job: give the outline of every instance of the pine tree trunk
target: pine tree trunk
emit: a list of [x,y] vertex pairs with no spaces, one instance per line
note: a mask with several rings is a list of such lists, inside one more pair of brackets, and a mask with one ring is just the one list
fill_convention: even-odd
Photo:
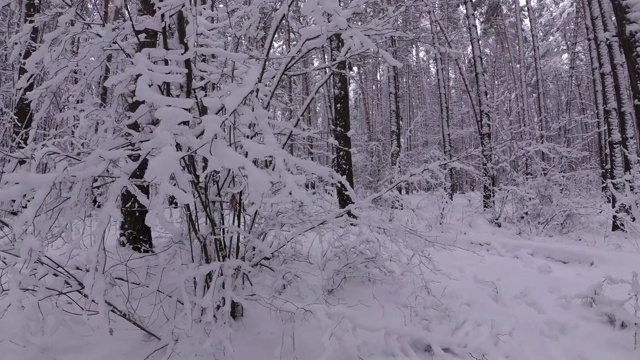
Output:
[[491,117],[488,101],[488,92],[486,86],[484,71],[483,59],[477,26],[474,8],[472,0],[465,0],[465,6],[467,22],[467,27],[470,37],[472,52],[472,57],[476,83],[476,94],[479,113],[479,117],[477,124],[480,140],[482,160],[482,174],[484,179],[483,190],[483,208],[486,210],[495,210],[495,176],[493,168],[492,128]]
[[[109,89],[105,84],[109,78],[111,73],[111,64],[113,60],[113,54],[109,53],[106,58],[102,76],[100,80],[100,107],[105,108],[107,105]],[[110,0],[103,0],[103,20],[105,27],[110,21],[109,10],[110,4]]]
[[40,32],[38,26],[34,25],[35,18],[39,13],[39,1],[35,0],[26,0],[24,8],[24,24],[31,27],[30,34],[21,58],[18,76],[19,81],[28,76],[25,86],[19,90],[20,94],[14,111],[15,121],[13,125],[13,141],[18,149],[24,149],[28,143],[34,115],[31,102],[28,97],[35,87],[34,74],[28,74],[28,70],[26,64],[31,57],[36,48]]
[[[541,143],[546,143],[546,133],[549,129],[546,123],[545,103],[544,94],[544,86],[540,55],[540,50],[538,38],[537,21],[531,0],[526,0],[526,6],[529,19],[531,38],[532,42],[534,67],[537,116],[539,124],[539,129],[541,133],[539,138]],[[540,155],[543,163],[546,163],[546,156],[544,152]]]
[[[99,97],[100,101],[100,108],[107,108],[109,97],[109,88],[106,84],[111,75],[111,68],[113,60],[113,55],[110,51],[105,59],[105,63],[99,84],[100,89],[100,93]],[[103,13],[102,15],[103,27],[110,23],[110,19],[109,8],[111,4],[111,0],[103,0]],[[96,208],[101,208],[102,204],[93,190],[92,191],[92,205]],[[94,133],[98,134],[100,124],[97,120],[94,127]],[[114,10],[114,20],[118,20],[119,9]],[[92,182],[93,186],[97,184],[97,178],[94,178]]]
[[638,37],[640,34],[640,30],[636,24],[630,18],[630,10],[627,5],[623,3],[623,0],[611,0],[613,11],[617,24],[617,30],[618,38],[624,54],[630,82],[630,87],[632,95],[635,118],[636,129],[640,129],[640,63],[640,40]]
[[599,68],[602,80],[603,102],[603,110],[604,120],[607,130],[608,140],[609,164],[610,162],[609,177],[610,183],[613,189],[611,193],[611,202],[612,206],[615,210],[612,220],[612,231],[619,231],[624,230],[624,225],[619,215],[620,209],[621,208],[618,200],[618,194],[624,194],[624,185],[623,181],[625,173],[624,166],[624,154],[622,146],[622,138],[619,125],[620,121],[618,117],[619,113],[618,106],[616,99],[614,79],[607,43],[602,20],[602,13],[599,5],[598,0],[587,0],[593,25],[594,35],[598,50],[597,52]]
[[[132,192],[128,189],[124,189],[121,195],[121,208],[122,220],[120,226],[120,243],[123,245],[129,245],[135,251],[144,253],[151,252],[153,248],[152,235],[150,227],[146,223],[146,218],[148,211],[147,207],[138,199],[137,195]],[[148,198],[150,193],[149,185],[145,183],[144,179],[148,165],[148,159],[137,152],[129,155],[129,161],[139,163],[131,174],[129,178],[140,193],[144,196]],[[158,40],[158,35],[157,31],[147,28],[137,31],[137,35],[141,38],[136,51],[140,52],[145,49],[155,48]],[[139,0],[138,16],[148,16],[152,17],[155,15],[154,2],[151,0]],[[127,113],[134,114],[143,103],[142,101],[134,100],[127,107]],[[141,131],[141,126],[138,121],[133,121],[127,125],[130,131],[137,133]]]
[[518,83],[519,81],[518,87],[520,95],[522,116],[521,119],[521,126],[523,129],[529,125],[528,101],[527,90],[526,71],[524,45],[522,27],[521,10],[519,0],[515,0],[515,8],[516,28],[518,43]]
[[368,92],[370,88],[368,79],[368,75],[365,70],[360,72],[360,82],[362,85],[360,90],[363,103],[363,108],[364,118],[366,130],[366,141],[370,144],[373,140],[373,130],[371,108],[369,102],[369,96]]
[[[435,58],[438,91],[441,128],[443,147],[443,152],[446,160],[453,160],[451,133],[450,128],[450,123],[449,98],[446,89],[446,84],[443,60],[434,19],[433,11],[429,11],[431,27]],[[453,200],[453,170],[448,166],[447,175],[448,179],[447,180],[448,183],[445,190],[450,200]]]
[[[304,123],[307,127],[309,132],[314,130],[313,118],[314,120],[316,117],[316,109],[315,100],[312,100],[309,110],[304,112]],[[302,87],[303,99],[307,99],[311,93],[310,74],[304,74],[302,80]],[[314,136],[307,136],[306,139],[307,157],[312,160],[314,159]],[[306,55],[303,59],[303,68],[307,69],[309,65],[309,61]]]
[[[520,102],[521,122],[520,126],[521,132],[520,140],[530,140],[527,129],[530,129],[529,101],[527,88],[524,38],[522,28],[522,13],[519,0],[514,0],[515,6],[516,29],[518,45],[518,87]],[[532,161],[530,154],[526,154],[524,164],[525,177],[528,179],[532,177]]]
[[334,34],[330,39],[332,60],[337,62],[333,75],[333,123],[332,129],[333,135],[336,145],[334,163],[334,170],[343,177],[342,181],[337,184],[336,188],[339,207],[343,209],[354,203],[345,184],[345,180],[351,189],[354,185],[353,178],[353,170],[351,148],[352,148],[350,134],[350,115],[349,84],[347,72],[347,63],[345,59],[339,60],[344,44],[341,34]]
[[606,43],[607,45],[614,83],[614,89],[618,110],[619,125],[622,143],[624,167],[625,174],[630,175],[635,175],[636,165],[634,160],[636,147],[634,125],[635,127],[635,118],[630,101],[625,90],[626,86],[625,62],[620,51],[620,45],[613,20],[612,10],[607,2],[599,0],[603,23],[604,32],[608,35]]
[[[388,70],[389,102],[390,125],[391,129],[391,165],[392,171],[397,170],[399,158],[401,153],[401,114],[400,107],[399,84],[398,67],[389,65]],[[397,57],[397,51],[395,49],[397,45],[394,37],[391,37],[389,42],[394,58]]]
[[[599,0],[600,10],[602,14],[603,29],[607,35],[606,40],[607,47],[609,51],[609,59],[614,81],[614,91],[618,109],[619,128],[621,141],[624,174],[624,178],[617,181],[623,182],[621,186],[625,195],[635,193],[635,187],[633,181],[636,175],[637,168],[636,161],[635,121],[634,113],[626,89],[627,85],[626,81],[627,77],[625,73],[625,62],[622,56],[619,41],[613,20],[613,12],[609,3]],[[618,207],[619,211],[625,214],[627,219],[631,221],[635,221],[632,209],[633,203],[626,201],[621,201]],[[621,225],[619,230],[625,230],[624,225]]]
[[592,18],[590,9],[587,3],[587,0],[583,0],[582,3],[585,19],[585,26],[591,69],[593,94],[597,129],[597,142],[602,188],[603,193],[605,194],[608,201],[611,201],[607,187],[609,179],[609,158],[608,147],[604,145],[608,143],[607,133],[603,123],[604,118],[602,76],[599,69],[598,50],[595,38]]

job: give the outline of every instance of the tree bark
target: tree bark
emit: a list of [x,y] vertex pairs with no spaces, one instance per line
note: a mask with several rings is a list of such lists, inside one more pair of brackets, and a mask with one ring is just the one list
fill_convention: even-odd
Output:
[[[38,26],[34,25],[35,18],[40,12],[38,0],[26,0],[24,8],[24,24],[31,27],[29,37],[22,55],[18,72],[18,78],[20,82],[26,77],[26,83],[23,88],[19,89],[20,94],[14,111],[15,121],[13,125],[13,141],[18,149],[24,149],[28,144],[34,116],[31,100],[27,97],[35,89],[34,74],[30,74],[26,64],[36,49],[36,45],[39,38],[40,30]],[[21,160],[21,165],[26,161]]]
[[[619,128],[621,141],[624,175],[624,179],[618,179],[624,192],[625,198],[627,194],[635,194],[635,187],[633,181],[637,171],[636,159],[635,122],[635,118],[632,106],[627,95],[626,86],[625,62],[622,56],[619,41],[613,20],[613,12],[609,3],[599,0],[602,21],[604,30],[607,35],[606,40],[607,47],[609,50],[609,59],[614,81],[614,91],[618,109]],[[635,221],[632,208],[633,202],[621,201],[617,209],[621,213],[625,214],[627,220]],[[615,230],[625,230],[624,222],[619,220]]]
[[[531,0],[526,0],[526,6],[529,19],[530,29],[532,44],[534,65],[535,81],[536,104],[537,112],[537,119],[539,123],[540,137],[539,135],[540,142],[544,144],[546,141],[546,133],[548,130],[546,122],[547,121],[546,117],[544,93],[544,86],[541,63],[539,42],[538,38],[537,21]],[[544,167],[546,162],[546,156],[543,151],[541,154],[541,159],[543,162],[543,172],[547,173]]]
[[[612,11],[607,2],[599,0],[604,31],[607,35],[606,40],[614,83],[614,91],[618,108],[618,115],[621,138],[622,142],[624,170],[626,174],[635,175],[636,165],[634,160],[636,147],[634,126],[635,122],[634,115],[630,101],[625,90],[626,86],[625,62],[620,51],[620,43],[615,28]],[[628,184],[633,188],[630,181],[627,180]]]
[[[136,194],[125,188],[121,195],[121,208],[122,220],[120,226],[120,243],[123,245],[129,245],[135,251],[143,253],[151,252],[153,248],[152,235],[150,227],[146,223],[146,218],[148,211],[147,207],[139,200]],[[139,153],[134,153],[128,156],[130,161],[139,163],[130,176],[130,180],[142,195],[148,198],[150,193],[149,185],[144,180],[148,164],[148,159]],[[146,28],[135,31],[140,39],[137,48],[137,52],[156,47],[158,36],[157,31]],[[138,16],[148,16],[153,17],[155,14],[154,4],[152,0],[139,0]],[[127,107],[127,112],[131,114],[135,113],[144,102],[134,99]],[[141,131],[141,126],[137,119],[127,125],[130,130],[137,133]]]
[[522,18],[519,0],[515,0],[515,9],[516,27],[518,46],[518,78],[519,84],[518,86],[521,103],[521,128],[524,129],[529,125],[528,98],[527,93],[527,84],[526,77],[524,44],[522,28]]
[[[446,160],[453,160],[452,144],[450,126],[449,96],[446,90],[446,83],[442,53],[437,34],[433,11],[431,9],[429,13],[432,35],[432,40],[435,51],[434,50],[437,80],[441,128],[443,147],[443,152]],[[453,200],[453,170],[447,166],[447,182],[445,191],[450,200]]]
[[622,146],[622,136],[620,132],[620,124],[618,104],[616,100],[614,78],[611,61],[609,55],[609,47],[606,39],[600,6],[598,0],[587,0],[592,20],[595,41],[597,46],[598,63],[602,81],[603,101],[603,110],[604,120],[607,128],[609,160],[610,165],[609,172],[609,182],[613,190],[611,193],[611,204],[613,209],[615,209],[612,219],[612,231],[624,231],[624,224],[619,214],[621,210],[621,205],[618,200],[618,194],[622,194],[625,192],[623,180],[625,175],[624,156],[624,152]]
[[582,6],[585,18],[585,27],[591,68],[593,95],[594,101],[597,131],[596,137],[597,139],[598,155],[600,168],[600,174],[603,194],[604,193],[608,201],[611,201],[607,187],[610,171],[608,147],[604,145],[608,142],[606,129],[603,123],[604,117],[602,78],[603,78],[599,68],[599,58],[597,44],[594,35],[593,23],[590,9],[587,0],[582,0]]
[[476,100],[478,105],[479,115],[477,126],[480,138],[480,142],[482,159],[482,173],[484,182],[483,187],[483,208],[486,210],[495,210],[495,177],[493,165],[492,130],[491,115],[488,102],[488,92],[486,86],[484,71],[483,58],[476,20],[474,6],[472,0],[465,0],[465,4],[467,23],[467,28],[470,38],[472,50],[472,58],[476,83]]
[[636,24],[630,18],[630,10],[623,0],[611,0],[613,11],[617,24],[617,32],[619,41],[623,51],[629,78],[635,118],[636,129],[640,129],[640,65],[639,61],[640,57],[640,38],[639,40],[640,30]]
[[[401,115],[399,89],[399,82],[398,67],[390,65],[388,67],[389,106],[389,116],[391,131],[390,130],[391,140],[391,165],[392,171],[397,170],[402,147],[401,142],[401,124],[402,122]],[[395,38],[392,36],[389,42],[393,56],[397,57],[396,45],[397,46]]]
[[336,186],[337,196],[340,209],[343,209],[354,203],[344,182],[348,184],[351,189],[354,186],[352,156],[351,149],[352,147],[350,135],[350,115],[349,84],[347,72],[347,61],[341,58],[341,54],[344,44],[341,34],[336,34],[331,36],[330,40],[331,52],[331,61],[338,61],[333,72],[333,122],[332,130],[334,139],[336,143],[335,156],[333,164],[334,170],[344,178]]

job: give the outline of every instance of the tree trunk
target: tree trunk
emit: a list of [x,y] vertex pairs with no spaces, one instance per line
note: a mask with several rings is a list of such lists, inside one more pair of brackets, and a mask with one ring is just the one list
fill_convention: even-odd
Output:
[[[623,160],[624,178],[617,181],[623,182],[621,186],[625,195],[635,193],[635,187],[633,181],[635,177],[637,168],[636,161],[636,146],[634,126],[635,126],[635,118],[631,104],[627,95],[626,86],[625,62],[620,51],[620,46],[613,20],[613,13],[609,3],[599,0],[602,21],[604,30],[607,35],[606,40],[607,47],[609,51],[609,60],[613,75],[615,96],[618,107],[618,114]],[[623,201],[618,207],[619,211],[624,213],[629,221],[635,221],[632,208],[633,202]],[[625,230],[624,225],[621,225],[618,230]]]
[[[105,61],[105,65],[103,71],[100,81],[100,107],[104,109],[107,105],[109,89],[105,84],[109,78],[111,73],[111,64],[113,60],[113,54],[110,52],[107,56]],[[109,10],[110,4],[110,0],[103,0],[103,21],[105,27],[110,21]],[[117,10],[115,13],[117,14]]]
[[[534,67],[537,116],[541,133],[539,138],[541,143],[546,143],[546,133],[549,129],[547,127],[546,120],[544,93],[544,86],[542,72],[539,43],[538,38],[537,21],[531,0],[526,0],[526,6],[529,19],[531,38],[532,42]],[[543,162],[543,167],[546,162],[546,155],[542,151],[541,158]],[[543,168],[543,173],[547,171]]]
[[524,129],[529,126],[527,86],[526,76],[524,44],[522,28],[521,10],[519,0],[515,0],[515,12],[518,47],[518,78],[519,84],[518,86],[521,103],[521,128]]
[[[446,84],[444,66],[442,58],[442,53],[437,34],[433,11],[429,11],[429,15],[430,19],[433,45],[435,49],[435,60],[437,79],[441,128],[443,147],[443,152],[446,160],[453,160],[451,133],[450,130],[450,122],[449,99],[446,89]],[[453,170],[447,165],[447,182],[445,191],[450,200],[453,200]]]
[[[147,208],[138,198],[136,194],[125,188],[121,195],[121,208],[122,220],[120,226],[120,243],[123,245],[129,245],[135,251],[144,253],[152,251],[153,247],[151,229],[146,223]],[[150,193],[149,185],[145,183],[144,179],[148,164],[148,159],[137,152],[128,156],[132,162],[137,162],[138,164],[134,171],[131,173],[129,178],[140,193],[148,198]],[[137,31],[137,36],[141,39],[137,48],[137,53],[145,49],[155,48],[158,40],[158,35],[157,31],[147,28]],[[152,17],[155,15],[154,2],[151,0],[139,0],[138,16],[148,16]],[[134,114],[143,103],[142,101],[134,100],[127,107],[127,113]],[[137,133],[141,131],[141,126],[137,120],[126,125],[130,130]]]
[[[391,129],[390,133],[391,137],[391,167],[392,171],[398,171],[398,163],[401,152],[401,115],[399,89],[399,78],[397,66],[388,65],[389,104],[390,124]],[[397,46],[395,38],[392,36],[389,42],[393,56],[397,57],[396,45]]]
[[618,194],[624,194],[624,185],[623,181],[625,173],[624,160],[624,152],[622,146],[622,138],[619,125],[620,121],[618,117],[619,111],[616,99],[614,79],[607,43],[602,20],[602,13],[599,5],[598,0],[587,0],[591,16],[597,48],[598,62],[602,80],[603,102],[603,110],[604,120],[607,127],[609,160],[610,164],[609,175],[610,183],[613,189],[611,193],[611,202],[612,206],[615,210],[612,220],[612,231],[619,231],[624,230],[624,225],[619,215],[621,207],[618,203]]
[[465,0],[467,27],[470,38],[472,50],[472,57],[476,83],[476,93],[479,115],[477,126],[480,138],[480,142],[482,159],[482,174],[484,179],[483,190],[483,208],[486,210],[495,210],[495,176],[493,168],[492,128],[491,117],[488,101],[488,92],[486,86],[484,71],[483,59],[473,3],[472,0]]
[[[625,62],[620,51],[620,43],[615,28],[612,11],[607,2],[599,0],[602,17],[604,31],[607,35],[606,42],[609,53],[609,59],[614,82],[614,89],[618,110],[619,125],[622,143],[624,167],[625,174],[635,175],[636,165],[634,160],[636,152],[635,133],[634,129],[635,123],[634,115],[631,104],[627,95],[626,88]],[[632,190],[631,182],[626,180],[629,184]]]
[[[316,117],[316,107],[315,100],[312,100],[309,110],[305,112],[303,116],[304,120],[304,123],[307,127],[308,131],[312,131],[315,130],[315,126],[313,122]],[[304,74],[302,80],[302,86],[303,100],[310,96],[311,92],[310,74]],[[306,137],[306,155],[309,159],[314,160],[314,137],[310,135]],[[307,55],[303,59],[303,68],[307,69],[309,65],[309,61]]]
[[360,91],[363,102],[363,111],[366,130],[366,139],[367,143],[371,143],[373,140],[373,130],[371,108],[369,102],[369,94],[367,93],[371,87],[368,80],[369,76],[365,69],[360,69],[360,81],[361,87]]
[[638,37],[640,34],[640,30],[636,24],[630,18],[630,10],[627,5],[623,3],[623,0],[611,0],[613,11],[617,24],[617,30],[618,38],[624,54],[630,82],[630,86],[633,102],[633,106],[635,117],[635,123],[638,129],[640,129],[640,65],[639,61],[640,57],[640,40]]
[[[352,148],[350,134],[350,115],[349,84],[347,72],[347,62],[344,58],[336,63],[333,75],[333,123],[332,129],[333,135],[336,145],[335,156],[333,166],[335,171],[344,178],[336,186],[338,202],[341,209],[345,208],[354,203],[344,182],[346,181],[350,188],[354,187],[353,176],[353,170],[351,148]],[[341,52],[343,48],[344,44],[341,34],[336,34],[330,37],[332,61],[336,61],[342,57]]]
[[[13,125],[13,141],[18,149],[23,149],[27,146],[33,122],[33,111],[31,101],[28,97],[35,87],[34,74],[29,74],[26,64],[32,55],[36,48],[40,32],[38,26],[34,25],[35,17],[40,13],[39,5],[37,0],[26,0],[24,8],[24,24],[31,27],[30,34],[21,58],[18,74],[19,81],[26,77],[28,77],[23,88],[18,90],[20,94],[14,111],[15,121]],[[25,160],[21,160],[22,165]]]
[[607,186],[609,179],[609,158],[608,147],[604,145],[608,143],[607,133],[603,123],[604,118],[602,78],[603,78],[599,68],[599,62],[598,49],[594,34],[593,22],[590,9],[586,0],[582,0],[582,7],[584,11],[585,21],[585,27],[591,67],[592,82],[595,111],[597,131],[597,141],[601,180],[603,192],[609,202],[611,200]]
[[[529,112],[529,101],[527,88],[526,67],[525,59],[524,38],[522,28],[522,13],[519,0],[514,0],[515,6],[516,29],[518,45],[518,85],[519,97],[521,102],[520,107],[521,116],[520,119],[521,123],[520,126],[521,132],[520,141],[531,140],[529,130],[531,126]],[[532,164],[531,154],[526,153],[525,156],[524,166],[525,176],[529,180],[532,176]]]

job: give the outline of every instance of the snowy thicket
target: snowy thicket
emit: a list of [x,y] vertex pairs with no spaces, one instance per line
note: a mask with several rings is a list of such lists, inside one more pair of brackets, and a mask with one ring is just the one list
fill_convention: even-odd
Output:
[[[621,269],[614,268],[616,253],[555,244],[553,239],[633,249],[638,232],[638,128],[640,124],[640,19],[635,2],[624,0],[501,1],[273,0],[0,0],[0,229],[0,345],[24,358],[70,358],[73,347],[88,358],[229,359],[552,358],[571,349],[547,342],[564,336],[578,342],[595,335],[618,343],[591,349],[631,359],[636,343],[607,333],[612,327],[636,338],[639,284],[631,256],[621,258]],[[506,318],[501,307],[522,304],[545,319],[532,318],[524,310]],[[587,268],[591,275],[560,291],[567,278],[577,277],[574,265]],[[549,346],[549,354],[536,356],[535,347]],[[486,255],[487,266],[468,250]],[[537,292],[559,295],[552,301]],[[518,289],[529,276],[530,287]],[[534,324],[524,330],[520,321]]]

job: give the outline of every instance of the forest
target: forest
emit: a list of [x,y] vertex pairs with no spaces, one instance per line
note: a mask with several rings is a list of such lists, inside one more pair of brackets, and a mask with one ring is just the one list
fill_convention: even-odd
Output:
[[448,359],[485,360],[510,359],[637,359],[640,324],[640,138],[640,1],[631,0],[0,0],[0,351],[2,360],[141,359],[317,360]]

